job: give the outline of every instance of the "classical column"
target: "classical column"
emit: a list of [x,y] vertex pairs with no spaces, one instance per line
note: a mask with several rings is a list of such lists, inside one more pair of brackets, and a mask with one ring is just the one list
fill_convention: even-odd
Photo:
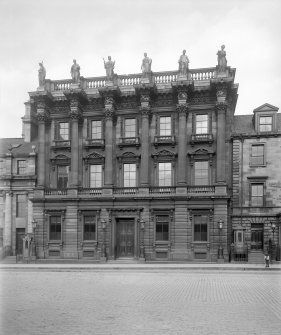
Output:
[[45,160],[46,152],[46,143],[45,139],[46,129],[46,124],[49,119],[49,113],[44,103],[38,103],[37,108],[38,131],[38,186],[43,187],[45,187],[45,176],[46,170],[45,166],[46,166]]
[[142,124],[142,128],[141,149],[141,157],[140,178],[140,186],[144,187],[148,187],[149,185],[149,118],[150,114],[149,97],[146,101],[142,101],[142,98],[141,101],[141,106],[140,108]]
[[112,187],[113,185],[113,118],[114,112],[113,99],[109,98],[110,99],[106,99],[105,108],[105,135],[106,133],[105,140],[105,183],[104,181],[105,187]]
[[226,153],[225,141],[226,137],[225,132],[226,123],[225,125],[226,119],[226,114],[227,106],[226,102],[217,102],[216,106],[217,114],[217,164],[216,168],[217,170],[217,182],[220,183],[224,183],[226,180],[225,171],[226,161],[226,157],[225,153]]
[[4,245],[5,255],[10,255],[12,251],[12,199],[13,193],[11,192],[6,192],[5,207],[5,212],[4,231]]
[[185,186],[186,184],[186,152],[187,148],[186,127],[186,117],[188,109],[188,105],[186,103],[182,104],[180,102],[177,106],[177,110],[179,117],[179,122],[178,143],[178,185],[181,186]]
[[70,110],[69,115],[71,122],[71,175],[70,186],[73,187],[78,187],[79,183],[79,122],[82,118],[82,114],[80,108],[78,100],[74,99],[72,99],[70,103]]

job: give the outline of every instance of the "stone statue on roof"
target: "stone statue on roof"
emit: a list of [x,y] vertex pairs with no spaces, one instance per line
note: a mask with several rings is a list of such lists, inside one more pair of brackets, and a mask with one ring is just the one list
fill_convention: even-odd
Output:
[[147,53],[144,53],[144,57],[142,61],[142,65],[141,68],[143,75],[144,76],[146,77],[147,76],[151,73],[151,69],[152,59],[147,56]]
[[79,83],[80,79],[80,67],[77,63],[75,59],[73,60],[73,64],[71,68],[71,76],[74,83]]
[[112,81],[113,79],[114,71],[115,61],[113,61],[111,60],[111,56],[108,56],[108,61],[105,61],[103,58],[104,63],[104,67],[106,71],[106,74],[108,81]]
[[224,49],[225,49],[225,45],[222,45],[221,48],[221,50],[218,50],[217,54],[218,58],[218,71],[220,72],[224,72],[226,71],[227,63],[226,57],[226,53]]
[[39,66],[40,66],[38,71],[39,87],[43,87],[45,84],[46,70],[44,66],[43,65],[43,61],[41,62],[39,62]]
[[189,62],[189,60],[186,54],[186,50],[183,50],[183,52],[178,62],[179,64],[179,75],[187,75],[188,68]]

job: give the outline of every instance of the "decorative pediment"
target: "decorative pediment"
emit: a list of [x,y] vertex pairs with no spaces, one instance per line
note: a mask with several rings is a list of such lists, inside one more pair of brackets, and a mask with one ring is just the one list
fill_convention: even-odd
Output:
[[161,150],[153,154],[152,155],[153,159],[155,157],[169,157],[173,158],[177,156],[176,155],[174,152],[164,149],[165,150]]
[[208,160],[211,167],[212,164],[214,152],[205,148],[200,148],[191,152],[187,154],[190,156],[190,164],[193,165],[195,160]]
[[105,159],[103,158],[105,157],[100,154],[96,152],[93,152],[91,153],[84,158],[85,159],[89,159],[87,160],[92,159]]
[[254,114],[256,112],[270,112],[268,113],[276,112],[280,109],[279,108],[274,106],[267,103],[264,104],[260,106],[253,110]]
[[91,164],[104,164],[104,156],[96,152],[95,152],[90,153],[90,154],[83,158],[86,170],[88,169],[88,165]]
[[131,152],[126,152],[121,155],[117,157],[119,162],[119,168],[121,168],[123,163],[136,163],[138,168],[139,165],[140,155],[136,155],[135,153]]
[[50,159],[51,161],[53,171],[54,169],[55,171],[55,166],[58,165],[70,165],[71,158],[68,156],[63,154],[59,154]]

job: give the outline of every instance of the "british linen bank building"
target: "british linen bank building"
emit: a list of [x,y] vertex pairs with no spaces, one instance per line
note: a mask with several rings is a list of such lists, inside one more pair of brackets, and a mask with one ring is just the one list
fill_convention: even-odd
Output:
[[[232,150],[231,130],[237,98],[238,85],[234,83],[235,69],[227,66],[224,47],[218,51],[218,66],[191,70],[185,50],[175,63],[176,71],[152,72],[152,59],[145,53],[142,62],[142,73],[127,75],[114,74],[115,62],[109,57],[104,62],[106,77],[81,77],[79,64],[74,60],[71,69],[72,80],[45,80],[45,67],[40,63],[39,86],[36,91],[30,92],[23,121],[24,142],[37,144],[26,151],[37,155],[37,185],[27,192],[29,220],[25,231],[34,234],[36,258],[41,259],[74,259],[104,261],[130,258],[140,261],[180,261],[203,260],[207,261],[228,260],[230,248],[233,239],[231,218]],[[4,236],[10,229],[13,233],[18,229],[10,217],[11,223],[4,220]],[[15,238],[5,237],[6,246],[14,253],[16,248]],[[33,231],[31,221],[35,223]]]

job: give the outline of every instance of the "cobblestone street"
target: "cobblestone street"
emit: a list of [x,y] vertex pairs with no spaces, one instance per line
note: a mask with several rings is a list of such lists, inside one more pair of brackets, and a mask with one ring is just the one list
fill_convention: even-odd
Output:
[[1,326],[0,333],[4,335],[75,334],[193,334],[263,334],[280,334],[281,324],[281,296],[280,273],[272,272],[212,271],[183,271],[179,270],[167,271],[137,271],[133,270],[119,271],[53,271],[35,270],[25,271],[16,270],[12,271],[1,271],[0,276],[2,282],[1,303]]

